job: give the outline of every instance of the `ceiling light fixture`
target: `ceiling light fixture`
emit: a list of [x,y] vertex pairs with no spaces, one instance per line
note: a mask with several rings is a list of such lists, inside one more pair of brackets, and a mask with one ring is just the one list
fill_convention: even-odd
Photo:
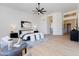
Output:
[[33,10],[34,14],[39,14],[37,15],[42,14],[43,14],[48,11],[44,10],[44,8],[40,8],[40,3],[38,3],[38,6],[34,9]]

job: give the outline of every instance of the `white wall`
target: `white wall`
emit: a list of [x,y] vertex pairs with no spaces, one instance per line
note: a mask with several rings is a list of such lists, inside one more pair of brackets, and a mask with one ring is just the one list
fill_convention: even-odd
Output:
[[[10,26],[10,24],[15,24],[19,30],[20,28],[20,24],[21,20],[26,20],[32,22],[32,24],[36,25],[39,31],[45,33],[43,34],[48,34],[48,30],[47,27],[48,29],[47,24],[47,16],[50,16],[48,15],[43,15],[42,17],[35,15],[29,14],[25,12],[20,11],[13,9],[3,6],[0,6],[0,38],[4,36],[8,35],[9,29],[8,29]],[[61,18],[62,14],[60,13],[53,13],[49,15],[52,16],[53,16],[53,34],[56,35],[62,35],[62,16]]]
[[40,18],[40,26],[39,24],[40,28],[40,32],[45,33],[43,34],[48,34],[47,25],[47,18],[48,17],[44,16]]
[[78,29],[79,27],[79,12],[78,14]]
[[36,20],[38,19],[38,18],[30,14],[28,14],[24,12],[12,9],[4,6],[0,6],[0,38],[4,36],[8,35],[10,24],[12,24],[16,25],[19,30],[20,28],[20,21],[22,20],[26,20],[31,22],[36,25],[37,24],[38,25]]
[[78,29],[79,27],[79,3],[78,5]]
[[53,22],[52,26],[53,30],[53,35],[63,35],[63,16],[61,12],[56,12],[54,13],[53,14]]
[[78,16],[78,31],[79,29],[79,3],[78,6],[78,10],[77,8]]
[[52,16],[53,23],[52,24],[52,29],[53,33],[51,34],[56,35],[63,35],[63,16],[61,12],[55,12],[48,15],[45,15],[41,17],[40,29],[42,30],[39,30],[45,34],[49,34],[48,28],[47,25],[47,18],[48,16]]

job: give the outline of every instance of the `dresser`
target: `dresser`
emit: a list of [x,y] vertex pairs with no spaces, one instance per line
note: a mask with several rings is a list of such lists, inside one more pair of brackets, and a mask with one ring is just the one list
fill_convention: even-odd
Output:
[[79,40],[79,31],[74,29],[70,32],[70,39],[71,41],[75,41],[78,42]]

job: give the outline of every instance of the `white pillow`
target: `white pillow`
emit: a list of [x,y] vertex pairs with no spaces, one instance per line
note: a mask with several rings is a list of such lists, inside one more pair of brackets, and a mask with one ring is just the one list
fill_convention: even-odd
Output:
[[5,48],[3,47],[8,46],[8,40],[10,39],[9,36],[4,36],[6,37],[1,38],[0,43],[1,48]]

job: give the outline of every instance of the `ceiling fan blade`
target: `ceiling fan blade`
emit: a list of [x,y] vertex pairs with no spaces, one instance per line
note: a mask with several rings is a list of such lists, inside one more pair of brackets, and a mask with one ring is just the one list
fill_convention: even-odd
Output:
[[36,6],[36,8],[38,12],[38,8]]
[[41,14],[44,14],[42,11]]
[[41,14],[45,14],[41,11],[40,12]]
[[44,12],[48,12],[46,11],[41,11]]
[[41,11],[45,9],[43,8],[42,8]]

